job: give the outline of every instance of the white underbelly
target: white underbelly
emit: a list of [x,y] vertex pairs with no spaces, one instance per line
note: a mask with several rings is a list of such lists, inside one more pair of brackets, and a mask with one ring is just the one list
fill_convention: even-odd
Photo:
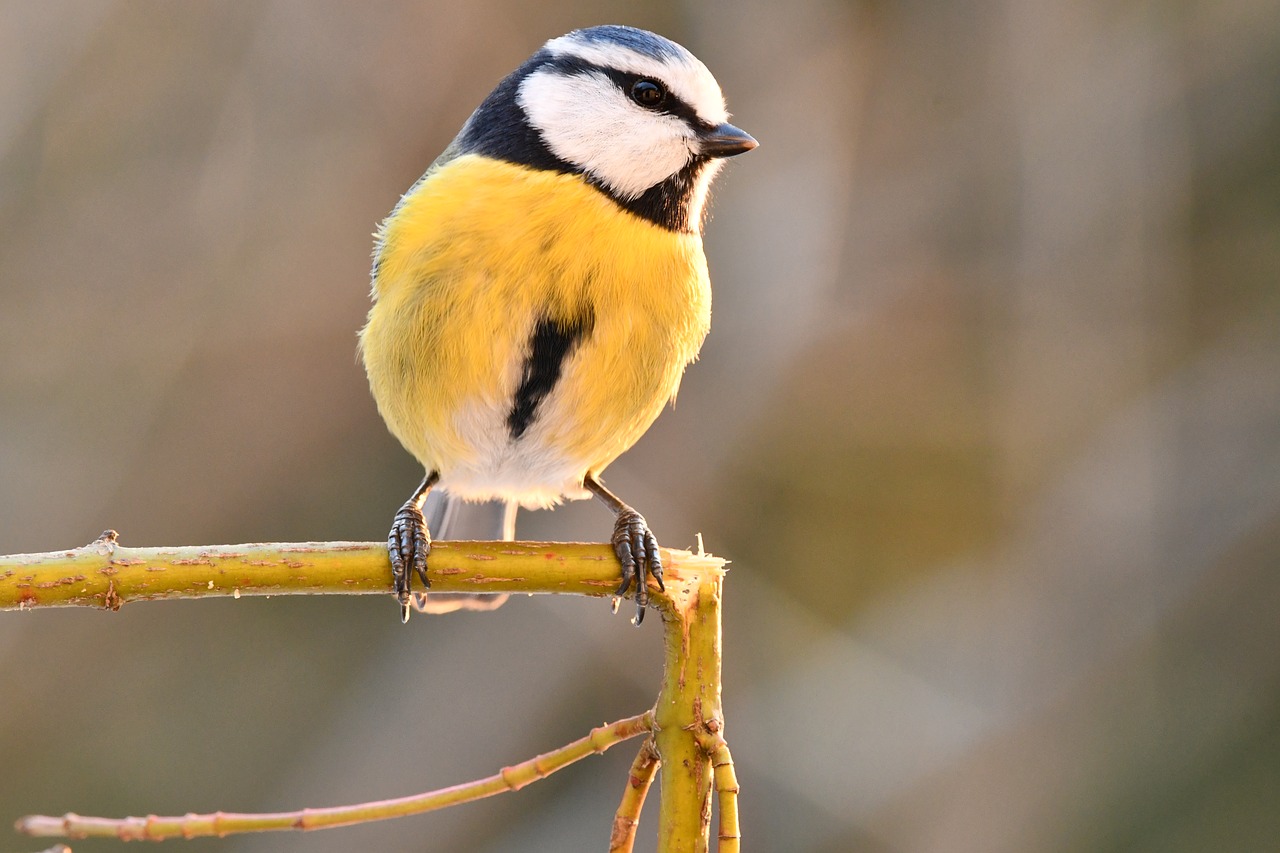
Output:
[[464,438],[468,451],[442,471],[438,486],[461,499],[478,501],[498,499],[517,502],[528,508],[544,508],[553,506],[565,499],[583,499],[591,496],[581,485],[591,460],[570,457],[557,443],[555,434],[541,418],[537,418],[519,438],[512,438],[508,422],[509,406],[476,402],[460,411],[454,418],[455,433]]

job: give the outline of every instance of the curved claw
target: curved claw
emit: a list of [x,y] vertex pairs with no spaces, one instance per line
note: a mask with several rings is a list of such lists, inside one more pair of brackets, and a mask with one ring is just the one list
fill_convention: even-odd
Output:
[[424,588],[430,588],[426,564],[431,545],[431,541],[421,509],[411,500],[396,513],[388,538],[388,550],[391,563],[396,594],[401,606],[402,622],[407,622],[411,611],[411,571],[421,579]]
[[661,559],[656,539],[643,517],[633,509],[625,506],[618,514],[611,542],[621,565],[622,581],[615,594],[619,597],[625,596],[634,582],[637,611],[633,621],[637,625],[642,623],[649,600],[648,578],[652,577],[657,582],[659,589],[664,590]]

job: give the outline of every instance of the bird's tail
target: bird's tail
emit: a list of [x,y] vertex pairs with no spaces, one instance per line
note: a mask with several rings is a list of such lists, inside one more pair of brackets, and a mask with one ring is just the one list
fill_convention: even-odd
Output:
[[[428,528],[434,539],[460,539],[514,541],[515,536],[515,523],[518,504],[501,501],[492,501],[481,503],[467,503],[439,490],[432,490],[423,509]],[[509,594],[489,593],[476,594],[464,593],[433,593],[415,594],[413,601],[415,609],[422,613],[438,614],[461,610],[493,610],[506,602]]]

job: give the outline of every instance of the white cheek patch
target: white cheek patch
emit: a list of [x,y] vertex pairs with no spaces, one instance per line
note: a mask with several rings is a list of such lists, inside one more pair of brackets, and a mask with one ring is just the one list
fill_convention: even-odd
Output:
[[545,46],[555,56],[567,55],[579,58],[591,64],[611,68],[663,81],[677,96],[690,105],[701,118],[711,124],[723,124],[728,118],[722,93],[712,74],[700,60],[673,43],[670,47],[683,52],[666,60],[656,59],[617,44],[602,44],[577,38],[573,33],[548,41]]
[[592,72],[571,74],[545,69],[530,74],[520,85],[516,100],[554,155],[583,169],[621,197],[630,200],[683,168],[691,159],[696,142],[688,125],[676,116],[646,110],[634,104],[607,75]]

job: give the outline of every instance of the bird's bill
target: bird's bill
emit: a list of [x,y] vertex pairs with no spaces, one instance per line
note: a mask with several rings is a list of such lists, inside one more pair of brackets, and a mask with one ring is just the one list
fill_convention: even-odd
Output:
[[758,147],[758,143],[756,139],[744,131],[728,123],[724,123],[707,132],[699,135],[700,147],[700,154],[709,157],[729,157],[744,153]]

